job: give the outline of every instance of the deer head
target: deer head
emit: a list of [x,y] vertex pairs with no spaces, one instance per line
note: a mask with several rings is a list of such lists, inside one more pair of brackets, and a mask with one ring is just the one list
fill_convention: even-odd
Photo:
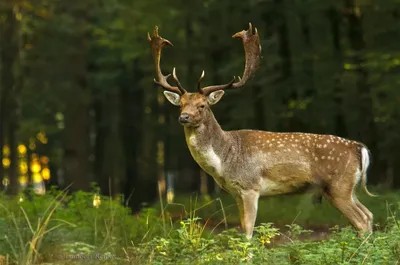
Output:
[[186,127],[198,127],[212,115],[210,106],[218,103],[224,94],[224,89],[238,88],[243,86],[253,75],[258,68],[260,59],[261,49],[258,33],[256,27],[253,34],[252,26],[249,22],[249,29],[238,32],[231,37],[236,38],[241,38],[244,46],[246,60],[243,74],[243,78],[238,77],[238,83],[235,77],[227,84],[201,87],[201,82],[205,76],[204,70],[198,80],[197,87],[198,92],[192,93],[186,91],[182,86],[176,74],[175,67],[173,70],[172,76],[177,86],[170,85],[167,80],[171,75],[163,75],[160,66],[160,60],[163,46],[173,46],[171,42],[158,35],[158,27],[155,28],[152,38],[148,33],[148,39],[152,46],[152,54],[154,59],[157,78],[153,81],[165,90],[164,94],[168,101],[174,105],[180,107],[180,111],[179,122]]

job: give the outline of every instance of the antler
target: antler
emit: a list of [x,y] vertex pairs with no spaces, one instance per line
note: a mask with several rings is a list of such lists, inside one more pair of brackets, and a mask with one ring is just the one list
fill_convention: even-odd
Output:
[[162,87],[166,90],[177,93],[181,95],[187,92],[181,85],[176,75],[175,69],[174,67],[173,73],[173,77],[176,82],[178,86],[171,86],[167,80],[170,74],[164,76],[161,71],[160,64],[160,60],[163,47],[168,46],[173,46],[171,42],[166,39],[162,38],[158,33],[158,27],[156,26],[153,33],[153,37],[151,38],[148,32],[148,40],[151,44],[152,48],[152,54],[154,59],[155,65],[155,69],[157,74],[158,80],[154,79],[154,82]]
[[[260,63],[261,47],[258,32],[256,27],[253,35],[252,25],[253,24],[249,23],[249,29],[241,31],[237,33],[232,36],[234,38],[241,38],[244,46],[246,60],[245,63],[245,67],[242,78],[238,77],[239,81],[235,83],[235,76],[232,81],[227,84],[223,85],[219,85],[204,87],[206,88],[199,89],[200,93],[207,95],[215,91],[230,88],[238,88],[243,86],[253,75],[257,70]],[[199,79],[199,83],[204,75],[202,73],[202,77]]]

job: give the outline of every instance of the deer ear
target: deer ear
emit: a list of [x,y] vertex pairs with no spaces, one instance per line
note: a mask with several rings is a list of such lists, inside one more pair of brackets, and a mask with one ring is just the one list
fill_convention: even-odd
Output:
[[214,104],[218,103],[224,94],[225,92],[222,90],[218,90],[216,91],[215,91],[211,93],[210,94],[207,98],[208,102],[210,105],[214,105]]
[[169,102],[176,106],[180,106],[180,95],[176,93],[168,91],[165,91],[163,92],[165,96]]

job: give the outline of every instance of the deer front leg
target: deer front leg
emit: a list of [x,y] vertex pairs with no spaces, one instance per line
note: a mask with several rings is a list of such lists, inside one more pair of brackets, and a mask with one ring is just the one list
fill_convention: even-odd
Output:
[[240,195],[234,195],[234,197],[238,207],[240,219],[240,224],[242,231],[245,231],[244,218],[244,209],[243,201]]
[[257,191],[251,190],[245,190],[247,191],[242,191],[241,198],[243,205],[243,223],[242,225],[245,231],[246,237],[248,239],[252,238],[256,218],[257,214],[258,206],[259,193]]

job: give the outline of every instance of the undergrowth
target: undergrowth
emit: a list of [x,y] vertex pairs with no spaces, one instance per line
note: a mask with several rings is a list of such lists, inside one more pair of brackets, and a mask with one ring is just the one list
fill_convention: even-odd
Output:
[[[260,222],[255,229],[253,238],[249,241],[237,229],[228,227],[229,211],[225,211],[224,204],[219,198],[205,202],[192,200],[189,207],[183,204],[168,205],[161,209],[145,208],[138,214],[132,214],[130,210],[123,206],[120,198],[98,197],[98,189],[94,188],[93,193],[77,192],[72,195],[53,189],[45,195],[39,196],[29,192],[17,197],[0,196],[0,265],[19,264],[24,265],[45,264],[226,264],[400,264],[400,203],[390,202],[379,205],[387,214],[386,220],[375,227],[377,231],[359,238],[351,227],[336,226],[324,232],[330,234],[324,236],[300,226],[297,222],[298,217],[279,228],[270,222]],[[206,208],[216,204],[220,207],[206,218],[199,216]],[[176,219],[166,209],[172,206],[181,208],[180,218]]]

